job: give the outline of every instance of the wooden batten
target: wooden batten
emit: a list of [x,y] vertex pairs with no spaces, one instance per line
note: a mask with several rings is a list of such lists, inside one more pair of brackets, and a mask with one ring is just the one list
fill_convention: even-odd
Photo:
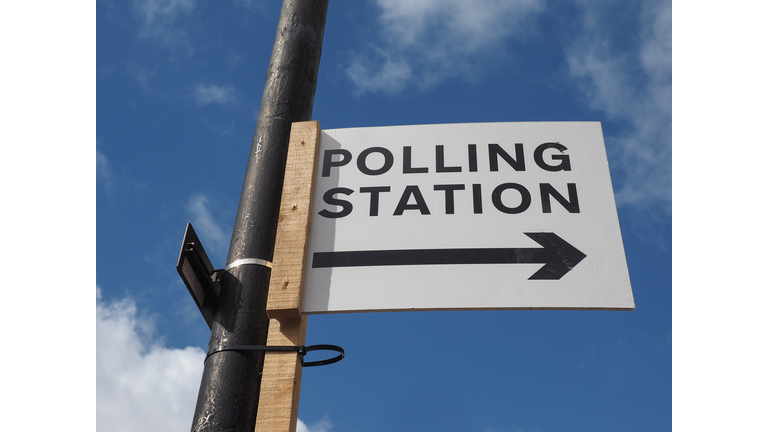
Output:
[[[305,266],[304,260],[308,239],[316,157],[319,147],[320,129],[318,121],[292,123],[286,168],[267,305],[267,311],[270,318],[267,346],[305,346],[307,323],[307,316],[301,313]],[[269,352],[265,354],[255,432],[296,432],[302,370],[301,357],[295,352]]]
[[[296,432],[302,373],[302,366],[299,354],[292,352],[268,352],[265,355],[255,430],[257,432]],[[305,344],[307,324],[307,315],[296,317],[285,317],[278,319],[270,319],[268,338],[267,346],[300,346]]]
[[301,315],[301,306],[305,268],[305,258],[310,222],[316,158],[319,146],[320,130],[318,121],[294,123],[291,131],[276,239],[267,307],[268,314],[271,319],[286,316],[297,317]]

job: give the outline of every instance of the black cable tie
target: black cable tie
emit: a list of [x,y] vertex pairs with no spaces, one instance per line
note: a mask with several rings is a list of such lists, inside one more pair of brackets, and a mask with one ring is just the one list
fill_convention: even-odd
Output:
[[[345,354],[343,348],[333,345],[294,346],[276,346],[254,345],[220,345],[209,351],[204,361],[204,364],[210,356],[221,351],[261,351],[284,352],[297,352],[300,356],[301,362],[303,367],[307,367],[327,365],[335,363],[343,359]],[[304,357],[308,351],[322,350],[335,351],[341,353],[335,357],[323,360],[308,362],[304,363]]]
[[[343,348],[333,345],[322,344],[320,345],[316,345],[305,347],[304,351],[300,353],[302,360],[302,365],[305,367],[319,366],[332,364],[337,362],[343,359],[345,355]],[[317,350],[334,351],[340,353],[335,357],[323,360],[316,361],[304,363],[303,358],[306,353],[311,351],[315,351]]]

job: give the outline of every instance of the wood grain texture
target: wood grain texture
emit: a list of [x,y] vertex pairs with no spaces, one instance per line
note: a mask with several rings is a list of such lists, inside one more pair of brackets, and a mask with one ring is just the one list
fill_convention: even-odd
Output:
[[319,147],[320,127],[317,121],[294,123],[291,131],[275,247],[267,307],[268,314],[271,318],[300,316],[303,291],[305,265],[304,261],[308,238],[314,185],[315,163]]
[[[267,312],[270,318],[267,346],[299,346],[305,344],[307,324],[307,316],[301,314],[305,264],[304,260],[308,239],[316,157],[319,147],[320,129],[318,121],[293,123],[291,130],[272,270],[267,305]],[[255,432],[296,432],[302,370],[300,354],[292,352],[266,352],[264,361]]]
[[[294,352],[266,352],[265,355],[255,430],[257,432],[296,432],[302,370],[301,360],[299,354]],[[307,324],[307,315],[296,317],[285,317],[278,319],[270,319],[269,331],[267,342],[267,346],[297,346],[305,344]]]

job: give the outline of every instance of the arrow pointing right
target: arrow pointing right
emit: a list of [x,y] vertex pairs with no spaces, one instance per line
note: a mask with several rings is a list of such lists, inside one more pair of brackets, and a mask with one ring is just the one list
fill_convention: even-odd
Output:
[[427,249],[357,251],[325,252],[317,252],[313,254],[312,268],[372,266],[478,264],[545,264],[528,279],[531,280],[559,280],[587,256],[555,234],[543,232],[544,233],[524,233],[543,247],[543,248]]
[[533,251],[534,256],[530,263],[542,263],[546,264],[530,277],[529,280],[558,280],[571,270],[587,256],[554,233],[524,233],[529,237],[545,248],[541,249],[521,249],[524,250]]

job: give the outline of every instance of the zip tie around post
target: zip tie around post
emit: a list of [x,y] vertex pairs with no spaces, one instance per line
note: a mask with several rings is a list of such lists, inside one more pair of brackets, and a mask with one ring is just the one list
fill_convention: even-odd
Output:
[[[305,346],[276,346],[254,345],[220,345],[209,351],[204,361],[204,364],[210,356],[221,351],[261,351],[284,352],[297,352],[300,356],[301,362],[303,367],[309,367],[327,365],[335,363],[343,359],[345,355],[343,348],[334,345],[322,344],[321,345]],[[318,350],[333,351],[341,353],[335,357],[323,360],[308,362],[304,363],[304,356],[308,352]]]

